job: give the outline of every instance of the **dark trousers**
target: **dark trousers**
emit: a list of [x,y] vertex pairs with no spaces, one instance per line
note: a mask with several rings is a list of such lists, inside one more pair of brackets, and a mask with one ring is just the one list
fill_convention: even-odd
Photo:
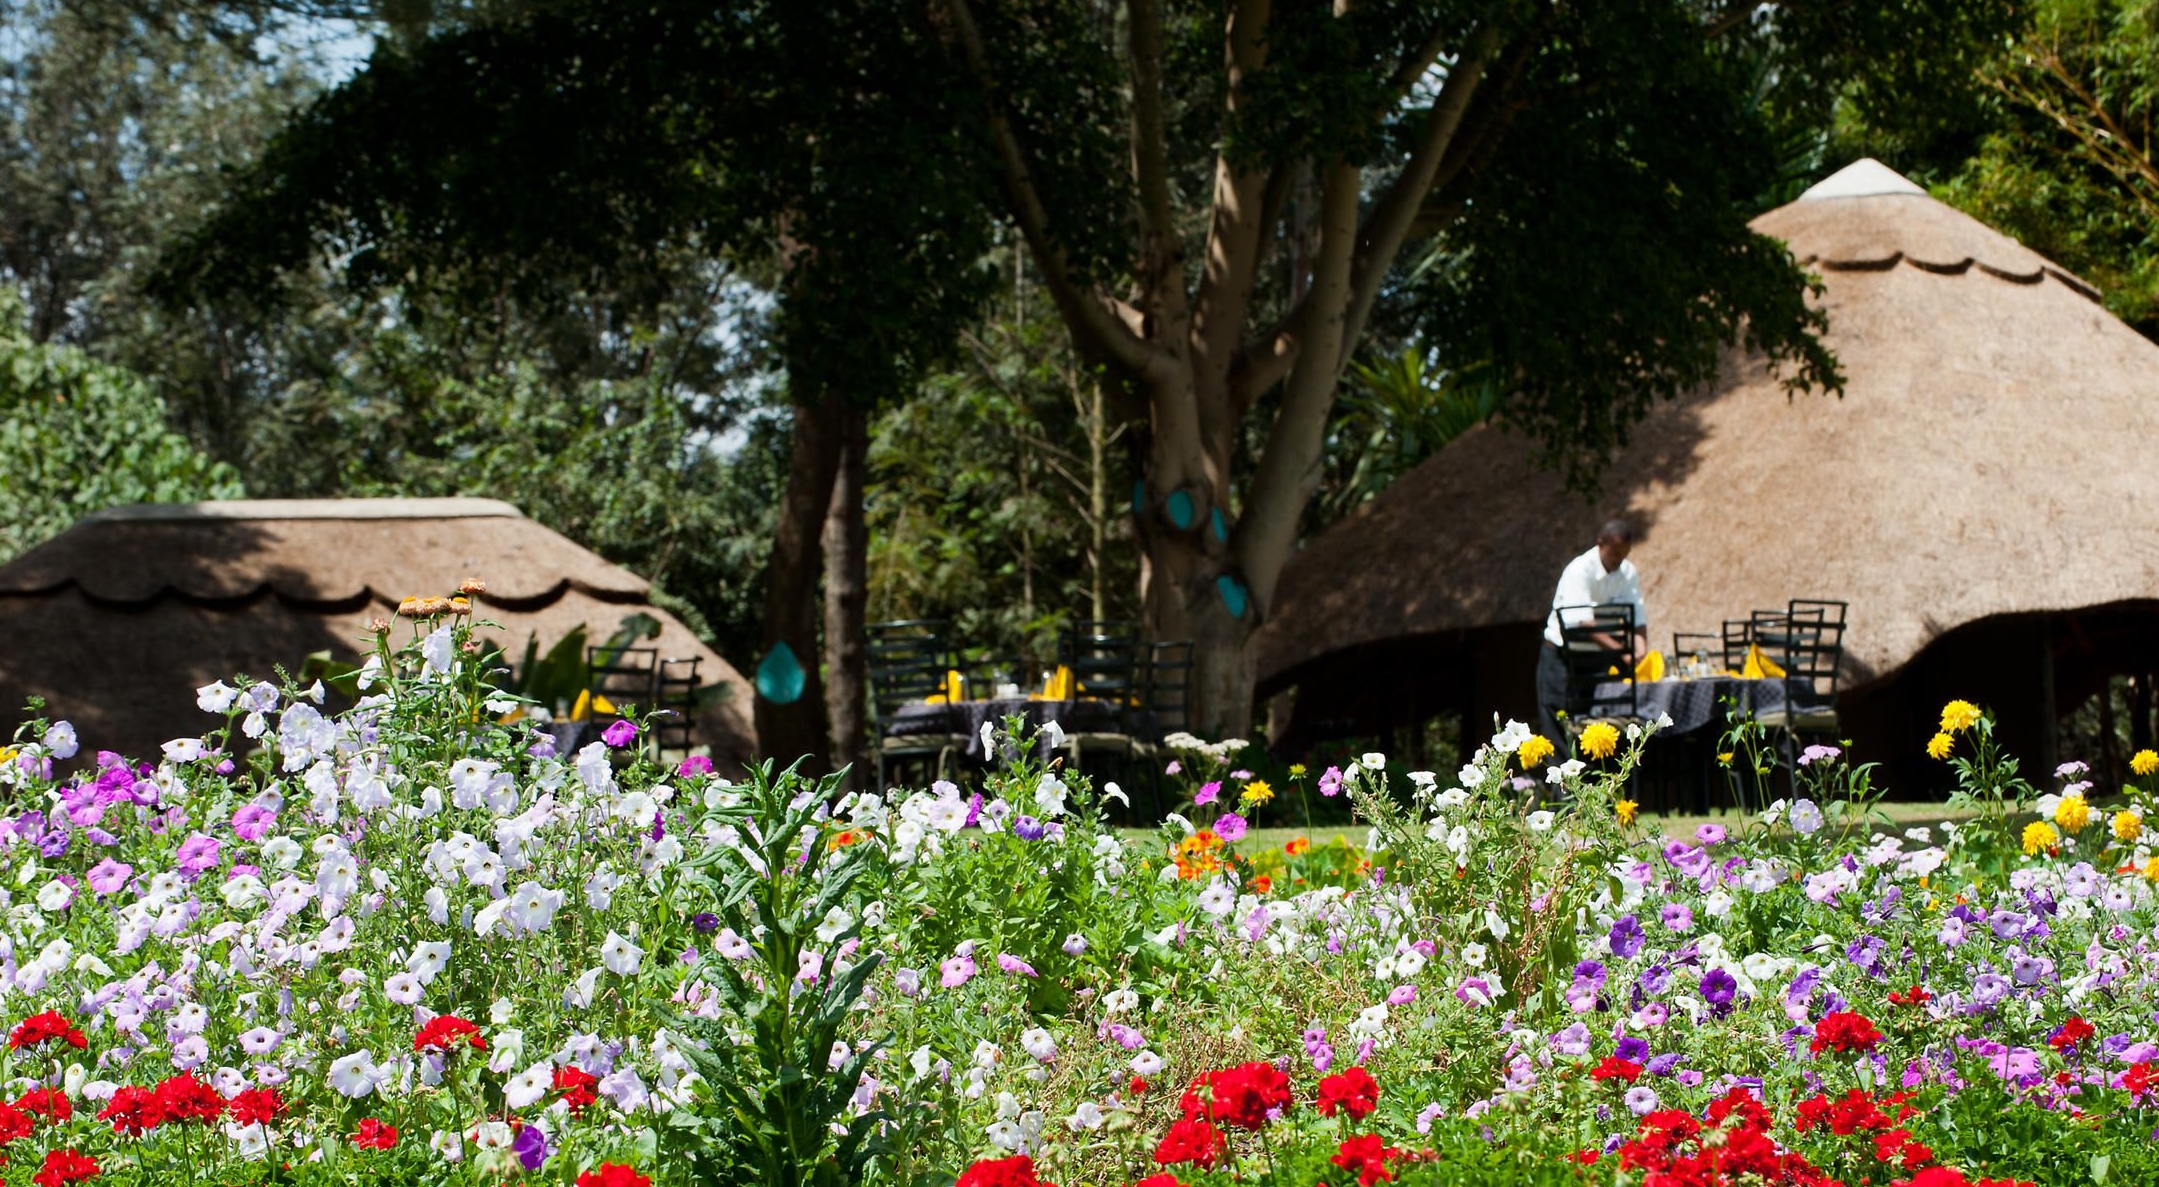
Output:
[[[1563,743],[1559,714],[1563,711],[1573,714],[1578,711],[1569,703],[1567,666],[1560,648],[1545,640],[1541,644],[1536,670],[1536,688],[1538,705],[1537,730],[1555,744]],[[1563,755],[1569,751],[1563,744],[1561,750]]]

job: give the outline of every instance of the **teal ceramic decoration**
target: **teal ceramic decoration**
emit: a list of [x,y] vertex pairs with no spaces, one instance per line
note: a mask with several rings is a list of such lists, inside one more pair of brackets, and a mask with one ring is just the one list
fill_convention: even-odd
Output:
[[791,647],[784,641],[779,641],[767,654],[757,668],[755,682],[758,694],[770,702],[783,705],[793,703],[803,696],[806,685],[806,673]]
[[1226,519],[1219,507],[1211,510],[1211,523],[1213,534],[1218,541],[1227,542],[1227,532]]
[[1171,493],[1165,501],[1165,511],[1173,526],[1180,530],[1188,530],[1193,525],[1196,515],[1196,508],[1191,493],[1181,489]]
[[1138,517],[1144,515],[1146,500],[1146,488],[1143,480],[1135,480],[1132,490],[1131,507],[1134,516]]
[[1248,592],[1245,586],[1236,578],[1226,573],[1217,577],[1216,582],[1218,592],[1226,607],[1234,617],[1241,619],[1245,616],[1248,606]]

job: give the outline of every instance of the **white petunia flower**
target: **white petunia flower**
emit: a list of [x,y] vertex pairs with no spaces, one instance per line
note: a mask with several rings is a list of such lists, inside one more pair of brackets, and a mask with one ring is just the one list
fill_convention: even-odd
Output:
[[606,968],[620,976],[633,976],[640,967],[645,950],[611,929],[601,944],[601,960]]

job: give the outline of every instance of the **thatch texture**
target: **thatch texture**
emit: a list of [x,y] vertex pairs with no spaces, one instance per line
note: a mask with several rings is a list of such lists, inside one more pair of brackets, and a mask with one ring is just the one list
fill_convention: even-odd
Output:
[[703,683],[723,689],[718,705],[698,716],[694,740],[731,765],[755,757],[750,690],[741,676],[672,615],[648,604],[648,583],[500,503],[482,499],[260,500],[124,507],[94,514],[0,569],[0,700],[12,721],[29,694],[45,697],[51,715],[71,719],[87,745],[144,755],[169,738],[201,732],[205,720],[194,705],[193,688],[232,675],[270,676],[275,664],[296,671],[309,653],[326,650],[351,663],[371,641],[369,620],[392,615],[400,598],[417,593],[448,593],[469,575],[486,581],[477,616],[503,624],[496,638],[514,660],[535,633],[543,650],[581,624],[594,644],[608,639],[628,614],[644,613],[661,623],[661,635],[644,643],[664,657],[697,657]]
[[1643,574],[1654,645],[1799,596],[1850,600],[1846,687],[1864,697],[1957,627],[2006,616],[2056,613],[2159,597],[2159,362],[2159,349],[2107,313],[2084,283],[1996,231],[1919,193],[1844,179],[1755,221],[1822,277],[1830,344],[1849,377],[1844,395],[1788,394],[1760,360],[1732,352],[1717,383],[1655,410],[1612,463],[1595,506],[1567,493],[1519,437],[1487,426],[1467,433],[1304,549],[1288,568],[1257,646],[1262,691],[1303,683],[1343,657],[1420,639],[1468,642],[1475,632],[1506,631],[1524,678],[1477,705],[1525,717],[1532,705],[1495,702],[1520,697],[1559,568],[1588,545],[1600,520],[1623,512],[1645,532],[1633,555]]

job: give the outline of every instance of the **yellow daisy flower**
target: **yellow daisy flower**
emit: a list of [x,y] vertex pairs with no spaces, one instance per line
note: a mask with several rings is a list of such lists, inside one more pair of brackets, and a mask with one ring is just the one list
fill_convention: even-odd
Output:
[[1274,793],[1270,785],[1263,780],[1255,779],[1244,786],[1240,798],[1242,803],[1248,805],[1264,804],[1273,798]]
[[2052,848],[2058,844],[2061,836],[2052,825],[2044,821],[2033,821],[2024,828],[2021,839],[2022,850],[2025,855],[2031,856]]
[[1953,747],[1954,740],[1951,734],[1947,732],[1937,732],[1928,742],[1926,746],[1926,752],[1929,757],[1938,760],[1945,760],[1949,755]]
[[2130,760],[2130,767],[2133,773],[2141,777],[2150,775],[2159,770],[2159,753],[2151,749],[2143,749],[2136,752]]
[[1944,708],[1941,717],[1941,728],[1943,732],[1954,733],[1968,729],[1980,720],[1981,712],[1977,706],[1968,701],[1958,699],[1950,701]]
[[1556,748],[1552,742],[1541,735],[1533,734],[1516,749],[1516,757],[1522,769],[1527,770],[1536,766],[1555,754]]
[[2123,810],[2114,814],[2111,823],[2112,834],[2119,840],[2125,842],[2133,842],[2139,838],[2143,831],[2142,818],[2137,812]]
[[1617,749],[1621,735],[1617,727],[1608,722],[1599,721],[1590,723],[1583,731],[1578,742],[1581,752],[1591,758],[1600,760],[1610,757]]
[[2072,792],[2061,797],[2053,814],[2054,822],[2071,835],[2078,833],[2089,823],[2092,812],[2081,792]]
[[1614,804],[1615,816],[1622,826],[1631,826],[1636,820],[1638,805],[1634,800],[1620,799]]

